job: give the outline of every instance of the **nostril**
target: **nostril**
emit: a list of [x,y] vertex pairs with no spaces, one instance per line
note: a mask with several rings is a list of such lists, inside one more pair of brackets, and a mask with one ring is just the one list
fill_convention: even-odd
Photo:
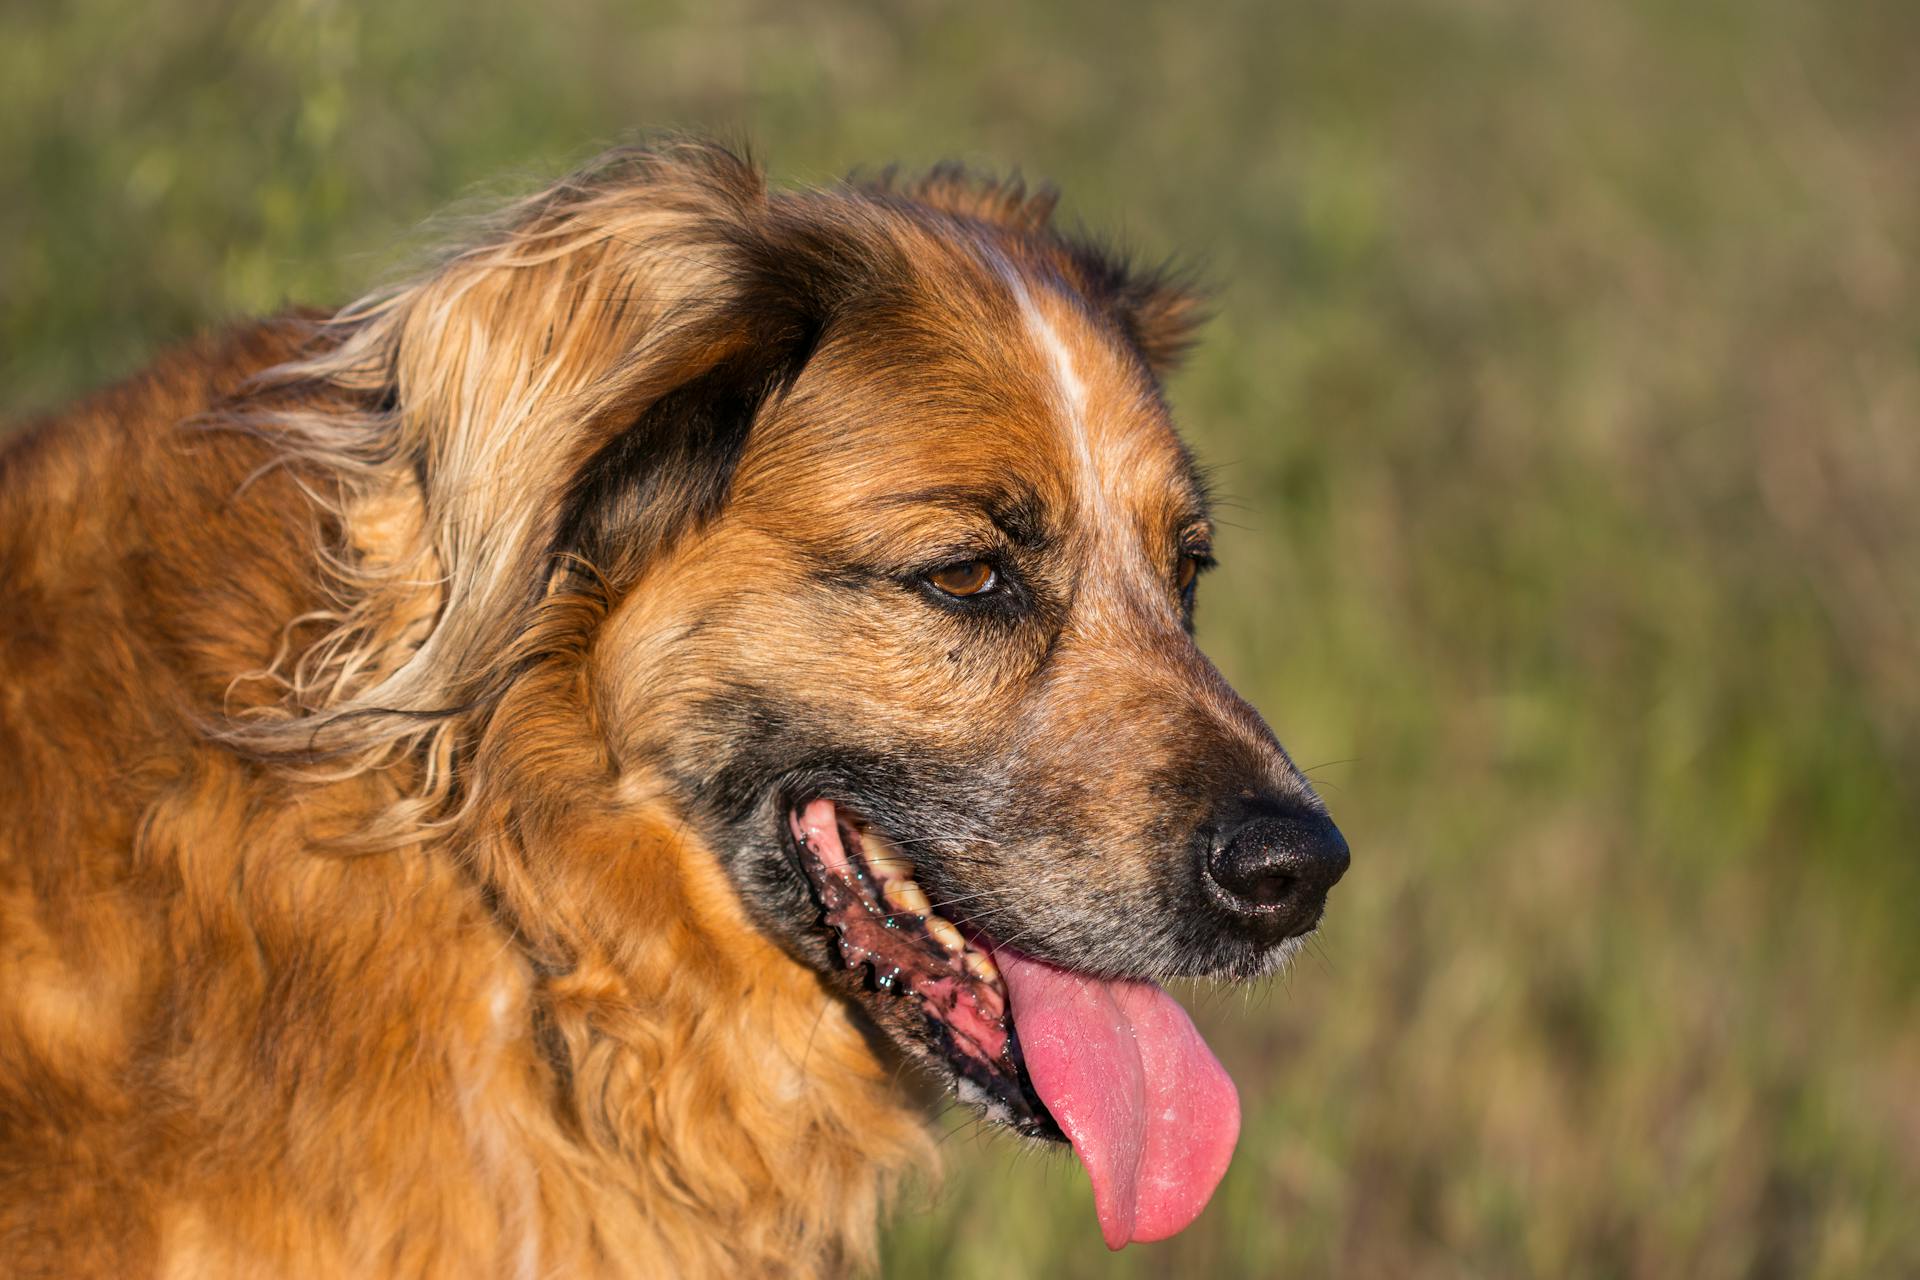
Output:
[[1295,877],[1289,872],[1275,868],[1261,869],[1250,876],[1232,875],[1222,885],[1241,897],[1259,906],[1273,906],[1283,901],[1294,887]]

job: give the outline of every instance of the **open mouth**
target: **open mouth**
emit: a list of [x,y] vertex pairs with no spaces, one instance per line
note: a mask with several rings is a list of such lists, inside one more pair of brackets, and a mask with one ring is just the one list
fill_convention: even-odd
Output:
[[941,913],[914,879],[913,861],[893,841],[828,799],[813,799],[789,811],[788,828],[844,967],[863,975],[869,998],[912,1001],[924,1024],[924,1045],[948,1069],[957,1095],[1031,1137],[1068,1140],[1088,1171],[1103,1236],[1109,1248],[1165,1238],[1185,1228],[1204,1207],[1230,1161],[1241,1121],[1236,1088],[1181,1006],[1152,981],[1102,978],[1031,957]]

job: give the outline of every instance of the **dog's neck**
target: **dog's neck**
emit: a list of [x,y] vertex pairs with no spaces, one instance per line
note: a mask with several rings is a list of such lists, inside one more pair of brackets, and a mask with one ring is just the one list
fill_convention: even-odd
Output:
[[[843,1002],[753,927],[715,857],[633,775],[616,782],[584,719],[554,718],[555,698],[577,697],[577,680],[556,671],[548,689],[531,677],[496,710],[476,796],[459,831],[499,921],[515,939],[529,974],[524,1025],[540,1050],[547,1103],[577,1151],[578,1203],[592,1206],[595,1231],[663,1264],[660,1274],[838,1272],[871,1258],[879,1212],[900,1170],[929,1155],[923,1122],[903,1101]],[[503,784],[499,806],[486,798],[489,779]]]

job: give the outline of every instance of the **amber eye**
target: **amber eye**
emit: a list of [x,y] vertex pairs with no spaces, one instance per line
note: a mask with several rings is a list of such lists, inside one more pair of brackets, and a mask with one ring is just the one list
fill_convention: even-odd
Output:
[[1199,563],[1195,556],[1188,554],[1181,554],[1176,570],[1176,587],[1178,592],[1184,593],[1192,587],[1197,576]]
[[997,575],[991,564],[982,559],[949,566],[931,573],[928,579],[941,591],[956,597],[971,597],[987,592],[997,584]]

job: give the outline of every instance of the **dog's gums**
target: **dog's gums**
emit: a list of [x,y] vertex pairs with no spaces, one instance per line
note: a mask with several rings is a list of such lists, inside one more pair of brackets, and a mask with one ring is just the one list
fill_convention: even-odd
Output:
[[[943,918],[913,878],[913,862],[885,837],[823,798],[789,812],[788,826],[844,965],[865,972],[875,991],[918,1001],[931,1041],[953,1073],[956,1092],[1029,1136],[1069,1140],[1089,1173],[1103,1237],[1110,1248],[1165,1238],[1185,1228],[1205,1206],[1231,1158],[1240,1127],[1238,1097],[1233,1084],[1178,1004],[1153,982],[1105,979],[1056,967]],[[1020,1025],[1030,1032],[1030,1053],[1021,1051]]]

